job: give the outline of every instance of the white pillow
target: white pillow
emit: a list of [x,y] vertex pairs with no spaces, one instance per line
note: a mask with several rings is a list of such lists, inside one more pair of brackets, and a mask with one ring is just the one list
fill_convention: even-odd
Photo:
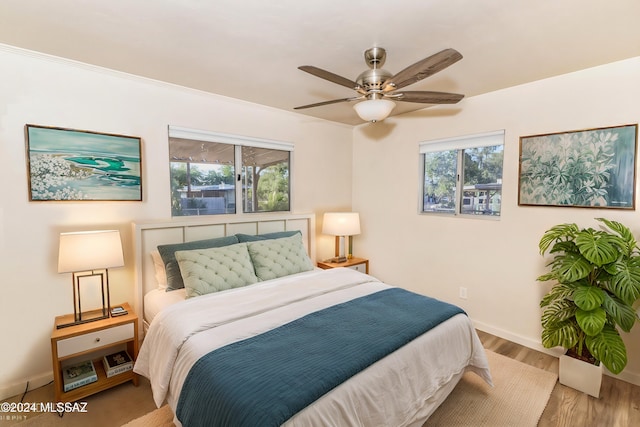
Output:
[[155,272],[155,277],[158,285],[158,289],[166,290],[167,286],[167,278],[166,274],[165,265],[158,250],[157,249],[151,252],[151,256],[153,260]]

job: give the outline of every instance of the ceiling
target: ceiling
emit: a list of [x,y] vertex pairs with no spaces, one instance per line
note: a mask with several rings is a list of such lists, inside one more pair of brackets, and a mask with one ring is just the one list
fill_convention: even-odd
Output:
[[[120,0],[98,1],[74,0],[1,0],[0,5],[0,43],[19,47],[290,111],[296,106],[353,96],[356,92],[298,70],[299,65],[313,65],[353,80],[366,68],[362,53],[369,47],[380,46],[387,50],[386,70],[395,73],[419,60],[450,47],[459,51],[465,58],[435,75],[410,86],[406,90],[430,90],[462,93],[468,97],[640,55],[640,0],[396,0],[392,2],[376,0]],[[362,124],[349,102],[296,111],[302,114],[352,125]],[[399,102],[393,114],[424,108],[429,105]],[[464,99],[459,104],[445,108],[464,108]]]

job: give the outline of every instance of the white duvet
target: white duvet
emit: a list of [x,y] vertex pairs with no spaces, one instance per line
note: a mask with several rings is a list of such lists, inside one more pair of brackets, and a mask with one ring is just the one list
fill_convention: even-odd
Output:
[[[137,359],[134,371],[150,379],[155,404],[160,407],[166,400],[175,412],[183,383],[190,368],[200,357],[217,348],[261,333],[318,310],[390,287],[369,276],[350,269],[318,270],[186,300],[168,307],[156,316],[151,324]],[[291,426],[406,426],[421,425],[451,391],[463,373],[470,368],[491,384],[491,379],[484,350],[470,320],[464,315],[457,315],[384,358],[333,390],[293,417],[284,425]]]

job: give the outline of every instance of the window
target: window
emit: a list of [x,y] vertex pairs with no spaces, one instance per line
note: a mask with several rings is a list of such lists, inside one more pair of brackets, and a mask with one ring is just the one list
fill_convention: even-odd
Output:
[[242,166],[243,212],[290,211],[289,194],[289,169],[290,155],[288,151],[242,146]]
[[482,134],[420,143],[422,171],[421,212],[450,214],[500,216],[503,162],[504,131]]
[[290,211],[290,166],[293,144],[181,128],[169,126],[169,144],[172,216],[229,214],[257,212]]

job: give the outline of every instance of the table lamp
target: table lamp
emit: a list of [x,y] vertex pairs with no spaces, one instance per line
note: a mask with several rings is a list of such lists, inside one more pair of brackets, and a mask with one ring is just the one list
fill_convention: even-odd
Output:
[[[327,261],[331,262],[343,262],[353,257],[352,252],[352,236],[361,233],[360,227],[359,214],[356,212],[330,212],[323,215],[323,226],[322,233],[336,236],[335,253],[335,257]],[[345,257],[345,238],[349,238],[348,253]]]
[[[74,300],[74,322],[57,326],[60,328],[107,318],[110,312],[110,300],[108,274],[108,268],[124,266],[123,253],[119,230],[100,230],[94,231],[60,233],[58,264],[58,273],[72,273],[72,280]],[[82,281],[87,282],[96,277],[100,279],[100,285],[102,301],[102,309],[83,312],[81,296],[83,288]]]

